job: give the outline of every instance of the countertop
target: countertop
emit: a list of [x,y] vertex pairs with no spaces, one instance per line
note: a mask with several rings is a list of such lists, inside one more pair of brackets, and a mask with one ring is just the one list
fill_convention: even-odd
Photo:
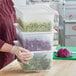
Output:
[[14,61],[5,67],[1,70],[0,71],[0,76],[76,76],[76,60],[53,60],[53,65],[51,69],[47,72],[43,72],[33,73],[26,73],[23,71],[22,70],[17,60]]

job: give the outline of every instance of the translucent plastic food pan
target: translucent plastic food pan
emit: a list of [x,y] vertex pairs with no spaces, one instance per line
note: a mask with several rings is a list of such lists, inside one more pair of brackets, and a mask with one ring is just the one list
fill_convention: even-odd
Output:
[[47,51],[51,50],[51,49],[53,45],[53,33],[48,32],[50,33],[44,32],[39,32],[41,33],[35,32],[36,33],[32,32],[33,33],[20,32],[18,35],[18,39],[21,44],[24,48],[29,50],[32,51]]
[[53,29],[54,21],[55,12],[52,8],[51,10],[50,7],[43,5],[28,5],[30,6],[17,8],[16,9],[18,22],[23,28],[25,32],[47,32],[51,31],[52,27]]
[[49,52],[45,51],[35,51],[37,52],[32,52],[34,55],[32,59],[28,61],[28,64],[24,64],[19,61],[20,65],[22,67],[22,71],[23,70],[26,72],[36,72],[47,71],[51,68],[52,64],[52,52],[48,51]]

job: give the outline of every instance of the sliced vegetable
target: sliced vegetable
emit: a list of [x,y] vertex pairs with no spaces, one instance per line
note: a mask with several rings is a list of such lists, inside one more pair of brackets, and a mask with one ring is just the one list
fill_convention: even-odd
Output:
[[52,26],[51,23],[51,22],[48,21],[47,23],[47,21],[43,22],[32,22],[26,23],[28,22],[22,22],[19,18],[18,22],[22,27],[23,28],[25,32],[47,32],[51,31]]
[[56,54],[56,56],[61,57],[71,57],[72,56],[72,52],[69,50],[65,48],[62,48],[58,50]]

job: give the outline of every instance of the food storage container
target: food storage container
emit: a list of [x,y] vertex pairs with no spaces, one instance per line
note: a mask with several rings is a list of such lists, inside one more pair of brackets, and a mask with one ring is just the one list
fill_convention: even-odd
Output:
[[18,30],[17,36],[18,40],[25,49],[27,49],[31,51],[47,51],[51,50],[51,49],[53,45],[53,37],[54,33],[52,32],[24,32],[19,29]]
[[54,15],[55,13],[53,9],[49,9],[51,8],[43,5],[30,5],[25,7],[16,8],[17,12],[16,10],[17,14],[18,22],[23,28],[25,32],[50,32],[51,30],[52,28],[53,30],[54,20]]
[[21,33],[22,34],[18,36],[19,41],[25,49],[27,49],[31,51],[47,51],[51,50],[51,49],[53,45],[53,34],[51,33],[45,33],[47,34],[43,33],[23,33],[25,32]]
[[28,64],[24,64],[19,61],[19,63],[22,68],[22,70],[24,70],[26,72],[39,72],[51,70],[50,69],[53,63],[52,60],[53,62],[52,57],[52,52],[48,51],[49,52],[45,51],[36,51],[31,53],[35,54],[34,55],[33,58],[28,61]]

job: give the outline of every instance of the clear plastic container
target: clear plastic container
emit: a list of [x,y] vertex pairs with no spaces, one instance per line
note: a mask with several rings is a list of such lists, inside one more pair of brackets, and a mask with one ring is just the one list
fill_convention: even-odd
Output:
[[53,62],[52,56],[52,52],[48,51],[49,52],[45,51],[35,51],[37,52],[32,52],[34,55],[32,59],[28,61],[28,64],[24,64],[19,61],[21,68],[22,66],[22,70],[24,70],[26,72],[39,72],[51,70],[50,69],[53,63],[52,60]]
[[51,31],[52,28],[53,30],[54,20],[55,11],[49,7],[44,5],[30,5],[25,7],[16,8],[17,10],[17,14],[18,22],[23,28],[25,32],[47,32]]
[[52,32],[23,32],[19,30],[18,31],[18,40],[24,48],[29,50],[32,51],[47,51],[51,50],[51,49],[53,45],[53,39],[54,35],[53,37],[54,33]]

